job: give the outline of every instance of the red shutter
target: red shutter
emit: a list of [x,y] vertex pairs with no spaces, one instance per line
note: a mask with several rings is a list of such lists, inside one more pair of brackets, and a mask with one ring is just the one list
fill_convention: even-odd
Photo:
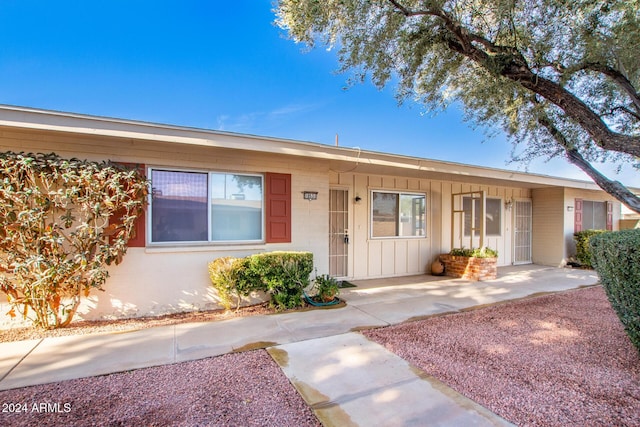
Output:
[[607,200],[606,205],[606,211],[607,209],[606,216],[606,230],[611,231],[613,230],[613,203]]
[[[146,210],[143,210],[134,223],[133,233],[127,244],[127,247],[146,247]],[[126,210],[123,208],[112,213],[111,222],[115,224],[120,223],[121,216],[125,214]],[[145,164],[138,164],[118,162],[119,164],[131,167],[136,167],[141,174],[146,175]]]
[[266,243],[287,243],[291,242],[291,174],[266,173]]
[[578,199],[576,198],[574,202],[574,232],[578,232],[582,231],[582,226],[583,206],[583,201],[582,199]]

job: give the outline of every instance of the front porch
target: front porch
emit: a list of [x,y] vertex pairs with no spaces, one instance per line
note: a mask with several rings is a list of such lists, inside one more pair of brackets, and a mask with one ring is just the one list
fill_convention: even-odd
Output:
[[343,288],[340,295],[348,304],[384,321],[393,324],[441,313],[459,311],[472,306],[484,305],[546,293],[563,291],[597,284],[599,280],[596,271],[565,268],[558,268],[530,264],[526,265],[499,267],[497,279],[478,282],[442,276],[421,275],[353,281],[355,288]]

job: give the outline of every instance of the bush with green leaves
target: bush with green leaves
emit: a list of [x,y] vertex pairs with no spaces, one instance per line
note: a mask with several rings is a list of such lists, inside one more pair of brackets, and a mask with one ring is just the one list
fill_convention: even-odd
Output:
[[271,305],[277,309],[288,309],[303,306],[303,291],[309,284],[309,276],[313,268],[313,255],[309,252],[291,252],[277,251],[252,255],[241,259],[229,258],[218,258],[209,264],[209,271],[212,284],[217,291],[222,304],[226,309],[231,309],[232,297],[236,298],[238,307],[242,297],[247,297],[252,291],[263,291],[269,294]]
[[592,263],[599,275],[607,296],[624,327],[634,346],[640,351],[640,228],[600,234],[591,238],[590,243],[592,254]]
[[15,318],[16,310],[39,327],[50,329],[68,326],[82,301],[94,289],[101,290],[108,276],[107,266],[120,263],[127,248],[127,243],[134,230],[134,222],[146,204],[149,182],[136,168],[131,169],[109,162],[94,162],[75,159],[64,159],[55,154],[32,154],[5,152],[0,155],[0,290],[7,295],[12,308],[7,314]]
[[213,286],[216,290],[221,303],[227,310],[231,309],[234,297],[236,300],[236,309],[240,308],[241,298],[243,294],[239,288],[239,275],[243,268],[244,260],[231,257],[222,257],[216,259],[208,264],[209,276]]
[[590,229],[574,233],[574,239],[576,243],[576,258],[580,264],[586,267],[592,268],[592,255],[591,248],[589,242],[592,237],[607,232],[606,230],[594,230]]
[[459,256],[481,258],[493,258],[498,256],[498,251],[487,247],[480,248],[473,248],[469,249],[465,248],[455,248],[451,250],[449,254],[453,256]]

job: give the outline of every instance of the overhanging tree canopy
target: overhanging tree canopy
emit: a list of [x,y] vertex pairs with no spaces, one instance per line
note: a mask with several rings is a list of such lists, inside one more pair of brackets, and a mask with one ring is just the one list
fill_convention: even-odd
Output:
[[640,213],[640,199],[619,182],[607,178],[592,167],[594,162],[632,163],[637,169],[640,165],[640,0],[387,0],[279,0],[276,9],[278,26],[288,31],[291,38],[312,47],[319,41],[330,46],[338,46],[342,71],[352,70],[360,81],[369,76],[376,86],[383,87],[393,78],[398,78],[398,99],[413,98],[433,111],[444,108],[455,100],[461,102],[468,117],[485,124],[502,127],[514,143],[527,146],[515,160],[528,160],[535,156],[563,156],[590,176],[600,187],[633,210]]

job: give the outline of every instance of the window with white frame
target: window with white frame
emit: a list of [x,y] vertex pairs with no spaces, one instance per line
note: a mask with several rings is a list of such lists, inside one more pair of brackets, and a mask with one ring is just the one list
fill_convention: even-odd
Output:
[[381,191],[372,191],[371,196],[371,236],[375,238],[392,237],[424,237],[426,234],[426,196],[422,194]]
[[[485,200],[486,205],[485,220],[485,236],[501,236],[501,230],[502,200],[498,198],[487,198]],[[479,229],[481,218],[481,199],[468,197],[463,197],[464,223],[464,236],[470,236],[472,224],[472,211],[474,216],[474,222],[476,229],[474,235],[479,237],[480,233]]]
[[207,172],[181,171],[161,169],[151,169],[151,178],[153,189],[150,209],[151,215],[151,232],[150,241],[154,243],[175,242],[246,242],[263,240],[263,177],[259,175]]

